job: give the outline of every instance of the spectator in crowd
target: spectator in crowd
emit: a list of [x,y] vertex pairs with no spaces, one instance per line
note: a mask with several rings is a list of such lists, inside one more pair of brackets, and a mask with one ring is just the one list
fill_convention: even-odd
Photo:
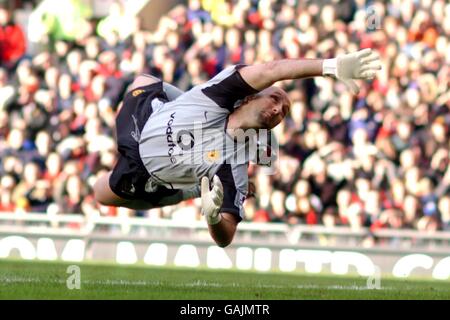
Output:
[[90,6],[84,0],[53,0],[46,3],[41,16],[41,23],[45,26],[46,36],[48,36],[50,44],[54,44],[58,40],[74,41],[83,42],[86,38],[93,30],[88,20],[92,15]]
[[[81,7],[75,11],[74,24],[61,24],[50,32],[54,40],[51,47],[29,60],[22,60],[18,65],[1,63],[0,72],[0,211],[74,212],[89,215],[118,215],[117,209],[101,206],[92,199],[92,186],[97,176],[113,168],[116,157],[114,138],[114,117],[128,84],[140,72],[150,73],[185,90],[205,81],[229,65],[240,63],[255,64],[278,58],[327,58],[371,46],[380,52],[384,68],[373,81],[361,84],[361,93],[353,96],[341,83],[330,78],[307,79],[280,83],[292,101],[290,116],[273,131],[279,144],[279,172],[267,176],[265,168],[249,165],[249,176],[256,187],[255,196],[245,202],[247,221],[350,226],[354,229],[406,228],[424,231],[449,230],[450,210],[449,130],[450,126],[450,6],[445,0],[372,2],[363,0],[334,1],[220,0],[193,0],[174,8],[161,18],[156,31],[142,30],[138,21],[124,13],[120,5],[111,7],[111,15],[120,19],[107,18],[97,25]],[[200,219],[198,201],[189,201],[170,207],[142,212],[121,212],[152,218]],[[378,25],[367,25],[366,10],[371,4],[376,12]],[[120,34],[119,23],[134,30],[130,35]],[[0,31],[8,19],[4,11],[0,16]],[[79,0],[66,0],[73,5],[77,5]],[[56,20],[47,16],[47,25]],[[14,57],[18,62],[23,52]]]
[[16,65],[19,61],[26,53],[26,42],[25,35],[20,25],[16,24],[13,19],[11,12],[5,8],[0,5],[0,66],[12,71],[14,70]]

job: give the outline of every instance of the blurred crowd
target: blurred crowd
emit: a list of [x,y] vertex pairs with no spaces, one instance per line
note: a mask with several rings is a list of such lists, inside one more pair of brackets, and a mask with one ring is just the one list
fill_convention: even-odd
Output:
[[[339,225],[376,230],[381,228],[414,229],[430,232],[450,229],[450,171],[449,167],[450,91],[450,5],[444,0],[393,0],[389,1],[341,0],[261,0],[191,0],[174,8],[160,19],[157,29],[152,32],[142,30],[140,19],[127,14],[120,2],[111,6],[109,16],[98,21],[81,7],[62,16],[47,14],[43,16],[44,31],[40,42],[46,44],[39,54],[27,55],[25,33],[7,10],[0,9],[0,212],[80,213],[85,215],[161,217],[187,221],[202,219],[198,199],[168,207],[141,212],[101,206],[92,197],[92,186],[99,175],[113,168],[116,159],[114,119],[127,85],[140,73],[152,74],[185,90],[206,81],[230,64],[252,64],[283,58],[328,58],[367,47],[376,49],[382,57],[383,69],[373,81],[361,82],[361,93],[354,97],[342,83],[331,78],[315,78],[277,83],[289,93],[292,103],[289,117],[273,130],[280,145],[278,171],[275,175],[267,175],[263,168],[250,164],[249,175],[256,188],[255,196],[245,200],[246,221],[335,226]],[[79,0],[63,0],[73,6],[83,6]]]

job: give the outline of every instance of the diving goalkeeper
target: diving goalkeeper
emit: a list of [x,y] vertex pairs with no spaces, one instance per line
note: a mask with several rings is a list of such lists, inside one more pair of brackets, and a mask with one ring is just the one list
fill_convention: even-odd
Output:
[[98,179],[94,187],[96,200],[107,206],[122,206],[138,210],[172,205],[184,200],[201,196],[203,213],[207,220],[209,231],[217,245],[224,247],[231,243],[238,224],[243,219],[243,204],[248,192],[248,178],[247,173],[248,157],[243,161],[233,161],[237,153],[245,149],[247,141],[236,147],[236,133],[248,130],[272,129],[282,121],[289,111],[290,103],[287,92],[272,85],[278,81],[320,76],[332,76],[344,82],[356,95],[359,91],[355,79],[367,80],[374,78],[376,71],[381,69],[379,56],[369,48],[330,59],[284,59],[256,65],[238,65],[228,67],[206,83],[199,85],[184,93],[154,77],[142,75],[137,77],[128,90],[116,120],[117,139],[119,158],[113,170]]

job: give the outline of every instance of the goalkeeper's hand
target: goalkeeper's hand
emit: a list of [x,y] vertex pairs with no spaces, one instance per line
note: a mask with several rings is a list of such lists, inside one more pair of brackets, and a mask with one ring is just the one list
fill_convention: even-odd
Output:
[[221,219],[219,212],[223,202],[223,187],[219,177],[215,175],[213,179],[213,186],[210,190],[210,185],[208,177],[203,177],[201,181],[201,192],[202,208],[202,212],[205,216],[208,224],[213,225],[219,223]]
[[359,93],[359,88],[354,79],[362,79],[367,80],[375,78],[376,71],[381,70],[381,65],[379,55],[371,49],[367,48],[353,53],[342,55],[332,59],[325,59],[323,63],[323,75],[331,75],[344,82],[352,91],[355,95]]

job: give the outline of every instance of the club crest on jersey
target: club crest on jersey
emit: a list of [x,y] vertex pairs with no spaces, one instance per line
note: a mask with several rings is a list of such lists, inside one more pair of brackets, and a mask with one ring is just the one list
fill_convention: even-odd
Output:
[[206,151],[206,157],[207,161],[212,162],[217,162],[220,158],[220,151],[216,150]]
[[144,92],[145,92],[145,90],[139,89],[135,90],[132,92],[133,97],[136,97]]

